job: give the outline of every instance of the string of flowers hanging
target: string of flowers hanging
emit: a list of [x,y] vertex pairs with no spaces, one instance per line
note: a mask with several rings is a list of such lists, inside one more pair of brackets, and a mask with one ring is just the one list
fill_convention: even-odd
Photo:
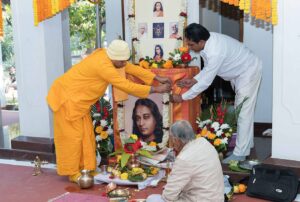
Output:
[[67,8],[77,0],[33,0],[34,18],[34,25],[36,26],[41,22],[57,14]]
[[2,1],[0,0],[0,37],[3,37],[3,23],[2,8]]
[[221,0],[221,2],[226,3],[230,5],[238,6],[240,10],[244,10],[244,13],[249,14],[256,19],[261,20],[262,20],[268,23],[272,23],[272,25],[277,25],[278,23],[278,15],[277,8],[278,0]]

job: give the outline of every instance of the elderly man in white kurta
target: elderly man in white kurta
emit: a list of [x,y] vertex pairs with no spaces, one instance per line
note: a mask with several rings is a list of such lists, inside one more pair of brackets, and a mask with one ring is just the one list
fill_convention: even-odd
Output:
[[230,81],[235,93],[235,106],[239,105],[247,96],[248,98],[244,103],[238,119],[237,134],[238,134],[236,144],[233,153],[222,162],[227,163],[231,160],[244,160],[250,153],[250,149],[254,146],[253,137],[254,112],[258,90],[262,74],[262,61],[240,42],[228,36],[222,34],[210,32],[205,28],[199,24],[193,23],[188,26],[185,30],[185,34],[189,48],[195,52],[199,52],[204,61],[204,67],[202,71],[192,79],[184,79],[178,82],[178,86],[191,88],[187,92],[182,95],[174,95],[172,98],[174,102],[181,102],[185,100],[189,100],[194,98],[209,87],[216,76],[217,75],[225,80]]
[[204,138],[195,139],[195,134],[189,122],[182,120],[174,123],[170,128],[170,144],[178,154],[167,181],[167,183],[163,190],[162,197],[153,195],[148,197],[147,202],[176,202],[224,202],[224,181],[221,164],[216,149]]

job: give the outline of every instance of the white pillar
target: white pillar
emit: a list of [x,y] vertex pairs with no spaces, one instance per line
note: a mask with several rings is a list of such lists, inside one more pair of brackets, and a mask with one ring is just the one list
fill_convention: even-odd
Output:
[[[2,57],[2,46],[0,42],[0,102],[1,100],[0,106],[2,107],[6,106],[5,90],[4,74],[3,64]],[[0,119],[1,124],[2,123],[2,119]]]
[[63,44],[62,39],[62,19],[60,14],[41,23],[36,28],[34,25],[33,4],[33,0],[11,0],[13,19],[13,23],[14,43],[16,63],[18,87],[20,125],[21,135],[28,136],[49,138],[53,136],[52,129],[52,118],[46,101],[46,97],[48,90],[54,79],[63,74],[64,70]]
[[299,106],[300,92],[299,88],[300,84],[299,74],[300,76],[300,60],[299,56],[300,50],[300,28],[299,24],[300,12],[299,14],[300,6],[300,1],[292,0],[278,0],[278,13],[279,19],[278,24],[274,29],[274,50],[273,65],[274,63],[273,72],[273,125],[272,148],[272,158],[276,158],[300,161],[300,146],[299,148],[300,136],[299,132],[300,130],[300,104]]

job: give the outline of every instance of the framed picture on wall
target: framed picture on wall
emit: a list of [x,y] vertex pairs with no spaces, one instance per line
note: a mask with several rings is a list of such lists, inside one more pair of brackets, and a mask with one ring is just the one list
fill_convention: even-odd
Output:
[[[171,4],[169,0],[128,0],[128,25],[130,33],[130,37],[129,37],[132,41],[132,55],[134,59],[133,63],[138,63],[139,59],[147,57],[153,58],[153,45],[158,44],[162,45],[164,50],[164,54],[163,59],[165,60],[169,58],[169,53],[174,51],[174,49],[178,48],[183,45],[183,34],[184,26],[186,26],[187,15],[186,14],[186,4],[187,0],[172,0]],[[143,30],[147,29],[147,37],[142,37]],[[144,24],[149,25],[145,28]]]

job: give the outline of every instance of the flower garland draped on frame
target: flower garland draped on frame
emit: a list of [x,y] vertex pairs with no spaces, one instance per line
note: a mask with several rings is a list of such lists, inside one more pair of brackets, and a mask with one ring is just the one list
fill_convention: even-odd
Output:
[[41,22],[57,14],[67,8],[72,4],[76,2],[76,0],[33,0],[34,18],[34,25],[36,26]]
[[278,0],[221,0],[221,2],[225,3],[239,7],[239,9],[244,11],[244,13],[249,14],[256,19],[266,21],[264,22],[270,23],[273,25],[277,25],[278,23],[278,13],[277,8]]
[[0,36],[2,39],[3,35],[3,23],[2,8],[2,0],[0,0]]

